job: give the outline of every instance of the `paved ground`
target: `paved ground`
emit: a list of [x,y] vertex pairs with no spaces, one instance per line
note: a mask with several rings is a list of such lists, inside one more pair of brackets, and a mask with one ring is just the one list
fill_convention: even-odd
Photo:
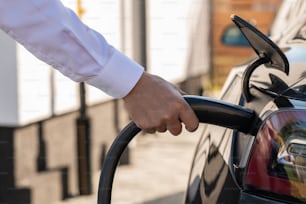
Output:
[[[120,166],[117,170],[113,188],[112,204],[181,204],[184,196],[184,191],[186,187],[191,161],[197,141],[198,141],[201,130],[196,131],[198,132],[192,134],[188,133],[176,137],[165,134],[148,135],[144,136],[140,135],[135,139],[131,145],[131,164],[126,166]],[[67,200],[56,204],[92,204],[96,203],[97,194],[81,197]],[[96,181],[98,182],[100,175],[96,175]],[[98,186],[97,182],[93,185]]]

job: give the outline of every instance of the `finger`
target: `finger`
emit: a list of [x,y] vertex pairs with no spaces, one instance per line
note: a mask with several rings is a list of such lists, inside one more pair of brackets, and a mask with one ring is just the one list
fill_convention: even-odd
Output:
[[162,125],[162,126],[156,128],[157,131],[162,133],[167,131],[167,126],[166,125]]
[[199,125],[199,121],[197,117],[194,112],[188,104],[187,107],[183,110],[181,111],[180,116],[180,120],[185,124],[185,128],[190,132],[194,132],[198,127]]
[[146,133],[152,134],[156,132],[156,130],[152,128],[150,129],[148,129],[142,130]]
[[167,125],[167,130],[168,128],[169,132],[175,136],[179,135],[182,131],[182,125],[180,121],[181,120],[175,120],[177,121],[173,121]]

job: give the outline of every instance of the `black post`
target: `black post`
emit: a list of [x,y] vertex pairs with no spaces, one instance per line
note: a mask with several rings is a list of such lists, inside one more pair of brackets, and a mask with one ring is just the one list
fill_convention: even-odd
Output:
[[80,92],[80,105],[79,116],[77,120],[77,138],[78,160],[78,170],[79,190],[81,195],[88,195],[92,193],[91,169],[91,162],[90,151],[91,147],[90,140],[90,120],[87,114],[85,85],[82,81],[79,86]]
[[32,203],[31,190],[30,188],[26,188],[16,187],[16,176],[14,175],[15,169],[15,161],[16,157],[15,152],[15,137],[14,133],[16,128],[12,127],[5,127],[1,126],[0,129],[0,182],[1,180],[0,189],[0,203],[3,204],[27,203]]

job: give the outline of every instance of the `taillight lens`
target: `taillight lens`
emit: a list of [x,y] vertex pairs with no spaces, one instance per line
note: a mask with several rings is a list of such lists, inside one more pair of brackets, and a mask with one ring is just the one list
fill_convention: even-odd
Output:
[[246,171],[244,182],[246,189],[257,189],[261,192],[271,192],[275,195],[284,195],[304,201],[306,201],[306,110],[281,110],[273,113],[267,117],[260,128],[254,144]]

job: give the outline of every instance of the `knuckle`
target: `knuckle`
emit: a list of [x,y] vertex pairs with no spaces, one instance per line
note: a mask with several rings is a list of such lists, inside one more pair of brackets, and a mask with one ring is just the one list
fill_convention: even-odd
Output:
[[183,102],[177,101],[172,104],[170,105],[176,110],[182,110],[180,109],[185,108],[185,104]]
[[172,121],[171,120],[174,116],[175,115],[171,112],[169,111],[167,112],[162,115],[160,123],[167,123],[168,121]]
[[143,130],[147,130],[153,128],[149,125],[147,125],[149,124],[143,121],[141,121],[135,124],[139,127],[139,128]]

